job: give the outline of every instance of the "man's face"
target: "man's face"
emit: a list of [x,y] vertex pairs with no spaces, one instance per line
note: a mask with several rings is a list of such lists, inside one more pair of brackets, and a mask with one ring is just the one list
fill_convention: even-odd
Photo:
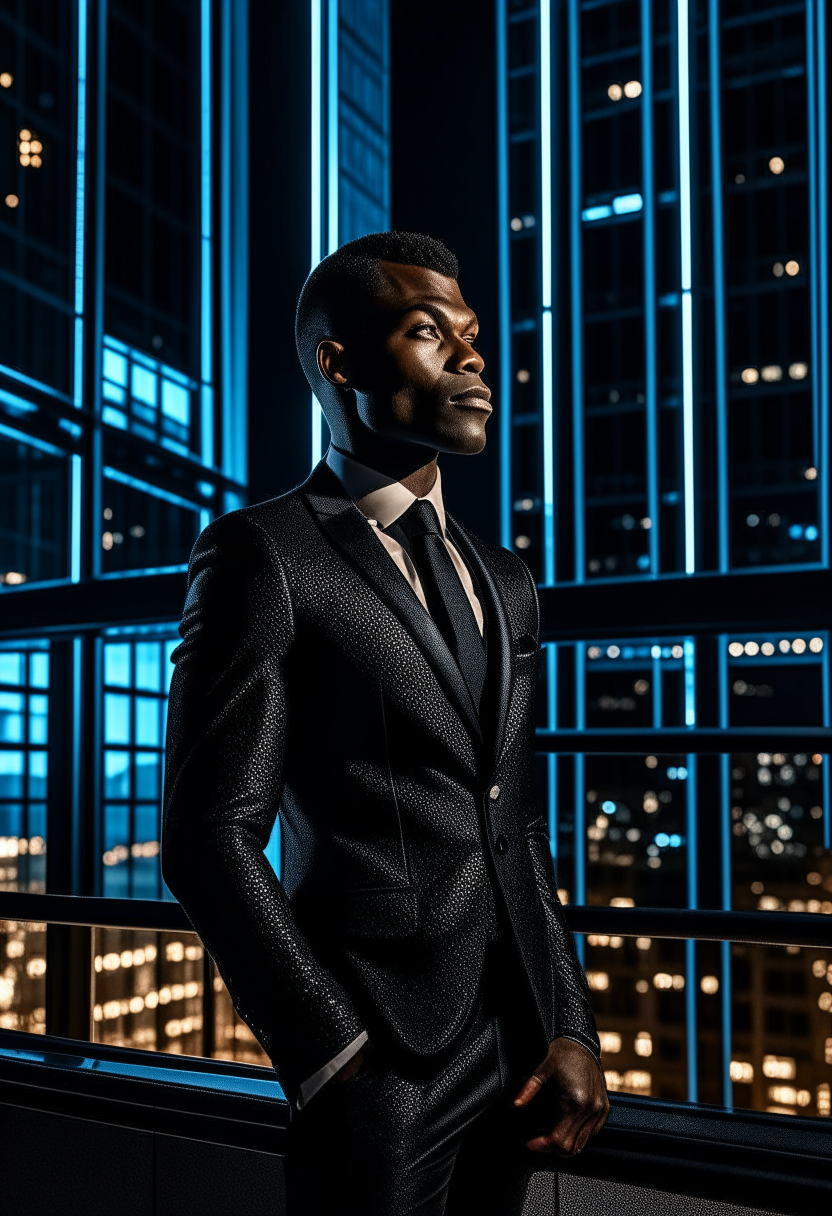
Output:
[[346,368],[349,385],[354,389],[360,421],[379,437],[451,453],[476,454],[485,446],[485,427],[491,413],[490,392],[480,378],[485,363],[473,345],[479,332],[476,316],[463,300],[457,281],[428,269],[382,262],[383,283],[370,314],[365,340],[346,346]]

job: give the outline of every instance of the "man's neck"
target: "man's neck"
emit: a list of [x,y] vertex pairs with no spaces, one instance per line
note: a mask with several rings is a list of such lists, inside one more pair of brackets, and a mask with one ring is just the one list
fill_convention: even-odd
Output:
[[399,482],[419,499],[429,493],[435,483],[437,474],[437,453],[431,454],[428,449],[409,444],[387,444],[381,441],[376,444],[364,446],[357,450],[355,445],[337,445],[338,450],[362,464]]

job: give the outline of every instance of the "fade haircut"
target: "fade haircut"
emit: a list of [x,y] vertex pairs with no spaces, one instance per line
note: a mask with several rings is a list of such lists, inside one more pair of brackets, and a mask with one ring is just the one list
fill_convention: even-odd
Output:
[[321,373],[317,363],[317,348],[322,339],[329,338],[345,341],[362,333],[369,305],[384,281],[378,263],[387,262],[424,268],[454,279],[458,277],[458,259],[442,242],[425,234],[398,231],[368,234],[347,243],[321,261],[308,277],[301,292],[297,308],[295,332],[298,356],[308,382],[324,409],[338,412],[344,408],[340,393]]

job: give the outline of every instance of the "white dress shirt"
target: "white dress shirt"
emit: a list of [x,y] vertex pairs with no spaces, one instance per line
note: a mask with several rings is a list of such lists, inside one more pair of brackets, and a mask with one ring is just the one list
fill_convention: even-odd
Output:
[[[416,496],[399,482],[368,467],[330,446],[326,459],[327,464],[337,475],[378,539],[427,611],[427,604],[417,571],[409,555],[396,540],[383,530],[395,522],[416,500]],[[434,485],[424,498],[434,506],[446,546],[470,603],[481,634],[483,630],[483,612],[467,567],[446,533],[446,519],[441,490],[441,475],[438,469]],[[300,1109],[367,1043],[368,1033],[363,1032],[355,1040],[302,1084],[297,1105]]]

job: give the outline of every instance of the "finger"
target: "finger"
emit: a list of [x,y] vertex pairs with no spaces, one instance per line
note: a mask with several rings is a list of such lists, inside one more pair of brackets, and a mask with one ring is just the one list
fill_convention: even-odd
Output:
[[534,1073],[524,1084],[514,1100],[514,1106],[522,1106],[527,1104],[532,1100],[542,1087],[543,1083],[542,1079]]

